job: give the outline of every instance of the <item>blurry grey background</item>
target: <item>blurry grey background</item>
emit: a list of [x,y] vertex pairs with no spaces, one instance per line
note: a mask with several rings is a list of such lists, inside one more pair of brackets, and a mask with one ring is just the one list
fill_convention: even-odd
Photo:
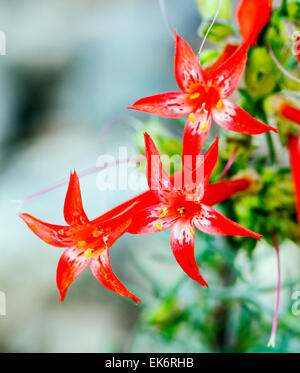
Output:
[[[25,0],[7,0],[0,3],[0,29],[7,35],[7,55],[0,58],[0,166],[0,219],[1,231],[0,288],[7,295],[7,317],[0,317],[0,351],[21,352],[101,352],[126,349],[141,307],[107,290],[96,281],[88,268],[71,286],[64,303],[60,304],[55,282],[56,266],[62,250],[45,244],[31,233],[17,215],[18,211],[27,212],[41,219],[58,224],[64,224],[62,212],[66,186],[20,205],[18,200],[68,176],[71,169],[79,171],[95,166],[97,158],[102,154],[117,155],[118,146],[128,146],[129,156],[136,153],[133,135],[140,116],[125,109],[140,97],[169,88],[175,90],[176,84],[173,75],[173,58],[174,44],[164,25],[157,0]],[[153,249],[157,237],[147,241],[142,237],[125,237],[118,241],[111,252],[112,267],[120,279],[142,299],[147,291],[147,285],[132,268],[129,252]],[[91,219],[133,195],[134,191],[100,192],[96,186],[97,173],[81,179],[82,193],[86,212]],[[198,43],[196,32],[200,18],[193,1],[172,0],[167,3],[170,18],[178,31],[197,47]]]
[[[151,274],[159,282],[171,285],[181,273],[168,245],[168,236],[139,237],[126,235],[116,243],[111,252],[112,267],[122,282],[145,303],[139,306],[107,290],[96,281],[88,269],[71,285],[64,303],[60,304],[55,282],[55,271],[62,250],[49,246],[34,236],[17,216],[19,212],[28,212],[43,220],[58,224],[64,224],[62,212],[67,185],[22,204],[17,201],[68,176],[71,169],[79,171],[95,166],[97,158],[102,154],[117,155],[119,146],[128,146],[129,156],[136,153],[133,137],[140,120],[146,120],[147,115],[125,110],[136,99],[159,92],[176,89],[173,68],[174,43],[167,32],[156,0],[2,0],[0,6],[0,29],[7,34],[7,56],[0,56],[0,250],[0,289],[7,295],[7,316],[0,316],[0,352],[71,352],[148,351],[163,350],[145,340],[138,343],[133,342],[136,322],[142,309],[148,301],[155,301],[148,283],[138,270],[139,263],[143,263]],[[166,2],[171,23],[196,51],[200,44],[196,32],[201,20],[194,1],[170,0]],[[135,194],[131,191],[101,192],[96,187],[97,174],[80,179],[85,210],[91,219]],[[255,279],[250,276],[249,281],[266,280],[268,284],[276,282],[275,256],[268,259],[261,249],[257,262],[264,262],[264,271],[258,270]],[[168,258],[168,264],[156,262],[154,256],[162,250]],[[299,256],[294,268],[288,267],[289,276],[298,268]],[[243,267],[247,268],[247,258],[240,258]],[[288,256],[297,250],[289,246]],[[179,346],[178,351],[184,352],[184,346]],[[283,268],[285,251],[282,247]],[[271,308],[275,299],[271,295]]]

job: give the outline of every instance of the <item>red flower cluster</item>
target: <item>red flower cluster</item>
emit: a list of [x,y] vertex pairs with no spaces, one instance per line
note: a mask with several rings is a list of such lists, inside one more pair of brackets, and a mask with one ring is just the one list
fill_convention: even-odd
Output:
[[[244,177],[210,184],[209,180],[218,158],[218,137],[213,143],[202,159],[193,162],[191,168],[185,167],[171,178],[164,169],[158,151],[150,136],[145,133],[145,145],[147,160],[148,191],[120,205],[94,220],[90,221],[83,210],[78,176],[75,172],[71,174],[64,207],[64,215],[67,226],[55,225],[43,222],[27,214],[19,215],[34,233],[45,242],[53,246],[66,248],[58,264],[57,273],[57,284],[62,302],[72,281],[89,265],[93,274],[102,285],[119,294],[133,299],[137,304],[140,300],[127,289],[114,274],[109,261],[109,249],[124,233],[139,234],[160,232],[171,227],[170,245],[177,262],[188,276],[202,285],[208,285],[200,274],[194,255],[194,244],[195,228],[207,234],[215,235],[248,236],[259,240],[261,235],[251,231],[230,220],[212,207],[230,197],[251,187],[251,179]],[[271,8],[271,1],[242,0],[238,10],[237,16],[244,41],[239,45],[228,45],[217,61],[206,69],[202,68],[188,43],[175,33],[175,75],[180,91],[164,93],[141,99],[129,108],[166,117],[174,118],[188,116],[183,136],[183,157],[189,155],[198,156],[210,130],[212,119],[222,127],[228,130],[250,135],[260,134],[271,130],[277,133],[277,130],[255,119],[228,98],[236,89],[246,64],[249,44],[254,43],[261,29],[268,21]],[[292,140],[291,149],[298,149],[298,156],[292,155],[292,163],[299,168],[299,140],[295,146]],[[299,115],[289,108],[288,116]],[[283,108],[283,115],[287,114],[287,108]]]

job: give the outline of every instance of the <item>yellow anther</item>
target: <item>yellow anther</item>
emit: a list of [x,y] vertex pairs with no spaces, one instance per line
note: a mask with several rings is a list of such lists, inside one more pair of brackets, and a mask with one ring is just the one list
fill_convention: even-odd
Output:
[[93,231],[93,237],[96,238],[100,236],[101,234],[97,228]]
[[208,122],[205,122],[200,126],[200,130],[204,131],[205,130],[207,129],[209,125]]
[[192,100],[194,100],[198,98],[199,98],[200,94],[200,93],[197,92],[195,93],[190,94],[189,98]]
[[184,214],[186,211],[187,210],[183,207],[181,206],[176,210],[181,214],[179,215],[184,216]]
[[194,124],[195,122],[195,117],[193,113],[190,113],[188,117],[189,121]]
[[168,209],[164,208],[165,209],[162,209],[160,214],[159,217],[160,218],[165,218],[163,217],[167,216],[168,212]]
[[77,242],[78,246],[83,247],[85,247],[87,244],[87,242],[83,240],[84,241],[79,241]]
[[158,223],[154,223],[155,228],[160,231],[162,230],[162,226]]
[[92,249],[88,248],[87,251],[86,249],[84,254],[86,258],[88,258],[92,256],[93,254]]
[[194,237],[195,233],[194,227],[190,227],[190,232]]
[[222,108],[223,104],[224,103],[220,100],[219,100],[216,105],[217,110],[218,109]]

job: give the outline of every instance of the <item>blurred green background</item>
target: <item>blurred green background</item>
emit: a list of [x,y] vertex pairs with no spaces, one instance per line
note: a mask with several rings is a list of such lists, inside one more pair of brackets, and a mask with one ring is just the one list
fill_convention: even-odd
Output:
[[[223,351],[238,352],[271,351],[298,352],[300,348],[300,317],[292,314],[292,294],[300,288],[300,251],[289,241],[281,245],[282,283],[278,337],[275,351],[266,347],[271,329],[275,301],[276,261],[274,249],[262,241],[251,258],[243,249],[233,254],[226,241],[197,234],[196,251],[201,272],[210,286],[205,290],[185,275],[176,263],[169,246],[169,232],[148,236],[123,236],[111,250],[112,267],[122,282],[144,302],[139,306],[107,290],[96,281],[88,269],[71,285],[64,303],[60,304],[55,282],[56,266],[62,251],[46,244],[33,235],[17,216],[19,212],[28,212],[43,220],[58,224],[64,224],[62,213],[66,185],[40,197],[21,203],[24,197],[68,177],[71,168],[80,171],[95,166],[100,154],[118,155],[119,146],[127,146],[129,156],[137,153],[136,132],[142,130],[151,118],[148,133],[160,131],[159,122],[147,115],[126,110],[136,99],[159,92],[177,89],[173,73],[174,44],[166,29],[156,0],[28,0],[24,1],[8,0],[0,3],[0,29],[7,35],[7,56],[0,56],[0,238],[0,290],[6,293],[7,316],[0,316],[0,352],[208,352]],[[96,184],[99,173],[80,179],[86,213],[92,219],[140,191],[99,191]],[[171,23],[196,51],[201,43],[196,33],[201,20],[195,1],[169,0],[167,6]],[[165,126],[168,135],[180,142],[183,127],[166,120]],[[261,135],[254,138],[262,153],[266,152]]]

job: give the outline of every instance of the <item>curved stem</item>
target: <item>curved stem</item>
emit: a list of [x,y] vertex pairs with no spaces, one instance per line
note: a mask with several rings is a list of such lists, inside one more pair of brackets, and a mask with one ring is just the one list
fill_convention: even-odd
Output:
[[[68,183],[69,179],[70,178],[64,178],[58,182],[37,192],[27,196],[18,202],[24,202],[30,200],[47,193],[60,187]],[[110,167],[117,166],[123,163],[127,163],[131,160],[127,159],[123,159],[118,161],[109,163],[105,166],[95,167],[88,169],[82,171],[78,173],[79,177],[83,177],[89,175],[90,175],[99,171],[103,171],[105,169]]]
[[268,347],[273,347],[274,349],[276,342],[276,336],[278,317],[279,308],[280,292],[281,273],[280,266],[280,259],[278,241],[276,232],[274,232],[273,237],[273,241],[276,252],[277,266],[277,277],[278,275],[276,290],[276,301],[274,314],[272,328],[271,335],[268,343]]
[[164,22],[167,28],[168,32],[172,38],[174,41],[175,39],[171,25],[167,14],[165,4],[165,0],[159,0],[160,9],[163,17]]
[[220,181],[224,180],[224,179],[226,176],[228,172],[232,165],[233,164],[238,152],[238,148],[236,148],[233,153],[229,160],[228,161],[220,177]]
[[213,19],[212,22],[209,27],[203,39],[198,53],[198,57],[199,57],[203,48],[208,35],[216,20],[219,14],[221,8],[222,2],[222,0],[219,0],[219,4],[216,14]]
[[271,57],[278,68],[284,75],[300,84],[300,79],[297,78],[288,72],[280,63],[276,57],[273,51],[271,46],[269,44],[268,48],[269,52],[271,56]]

